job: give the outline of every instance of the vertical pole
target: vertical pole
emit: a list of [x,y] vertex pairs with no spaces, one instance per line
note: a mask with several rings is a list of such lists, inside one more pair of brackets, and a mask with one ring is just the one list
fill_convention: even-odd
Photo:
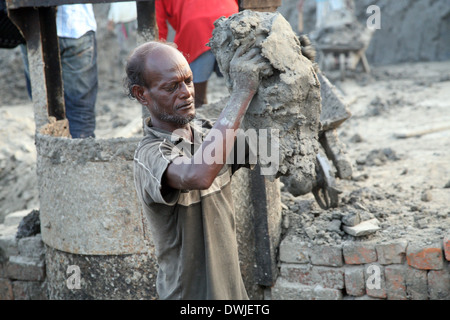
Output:
[[250,173],[250,193],[254,212],[253,217],[255,244],[255,257],[256,265],[255,280],[257,284],[269,287],[274,284],[274,279],[272,258],[268,218],[267,183],[265,177],[261,174],[260,165],[258,164]]
[[[250,173],[250,195],[252,200],[252,204],[254,212],[253,219],[253,227],[255,239],[255,260],[256,264],[255,277],[255,282],[262,286],[271,287],[274,283],[276,275],[274,270],[275,259],[274,254],[271,249],[271,241],[269,229],[269,206],[268,202],[267,189],[269,185],[265,178],[261,173],[259,163]],[[281,0],[238,0],[239,12],[247,9],[257,11],[275,11],[277,7],[281,4]]]
[[58,120],[66,119],[65,112],[64,93],[62,75],[62,70],[56,24],[56,7],[41,7],[39,10],[42,48],[43,53],[44,67],[47,94],[48,110],[48,115],[53,116]]
[[[136,1],[137,11],[138,30],[137,39],[137,44],[140,45],[144,43],[150,41],[159,39],[158,33],[158,29],[156,19],[155,0],[150,0],[148,1]],[[147,118],[150,114],[146,107],[142,106],[142,115],[143,119]]]
[[137,41],[138,45],[150,41],[158,39],[158,29],[156,19],[155,0],[148,1],[138,1],[136,2],[138,17],[137,16],[138,24],[138,37]]
[[40,128],[49,122],[48,116],[53,116],[58,120],[65,119],[65,112],[61,66],[59,48],[56,30],[55,9],[52,7],[40,8],[25,7],[8,11],[9,16],[21,32],[26,40],[30,79],[33,99],[34,115],[36,126],[36,132],[39,132]]

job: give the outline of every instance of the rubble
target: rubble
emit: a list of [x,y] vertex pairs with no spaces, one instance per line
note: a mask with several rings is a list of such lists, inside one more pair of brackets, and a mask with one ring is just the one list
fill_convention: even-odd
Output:
[[347,233],[355,237],[364,236],[374,233],[380,229],[379,225],[378,227],[379,222],[376,218],[365,221],[364,221],[356,225],[351,227],[349,226],[343,226],[343,230]]
[[[311,191],[316,178],[316,156],[319,147],[318,136],[320,128],[321,101],[320,90],[320,82],[315,72],[314,64],[302,54],[301,43],[289,24],[282,15],[278,13],[258,12],[246,10],[233,15],[229,19],[221,18],[215,22],[215,28],[209,45],[216,56],[221,70],[224,75],[228,90],[232,90],[232,81],[235,76],[229,68],[230,61],[239,46],[246,46],[259,48],[262,56],[267,59],[270,69],[262,74],[258,91],[252,101],[243,121],[244,131],[250,128],[269,130],[269,150],[278,150],[278,159],[274,159],[258,154],[262,169],[271,166],[276,167],[273,173],[264,174],[270,180],[289,174],[303,189],[298,192],[304,194]],[[272,149],[273,144],[276,149]]]

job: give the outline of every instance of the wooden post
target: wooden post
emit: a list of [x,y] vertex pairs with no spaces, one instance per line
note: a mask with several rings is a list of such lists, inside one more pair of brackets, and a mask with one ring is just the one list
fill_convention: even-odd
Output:
[[26,39],[30,78],[33,98],[34,111],[34,115],[36,126],[36,132],[39,132],[40,128],[49,123],[49,116],[53,116],[58,120],[65,119],[65,107],[60,57],[58,41],[56,30],[55,7],[44,7],[40,8],[28,7],[8,10],[8,14]]

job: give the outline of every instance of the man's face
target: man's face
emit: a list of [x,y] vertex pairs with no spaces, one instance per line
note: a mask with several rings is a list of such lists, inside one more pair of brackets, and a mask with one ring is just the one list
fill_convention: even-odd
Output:
[[181,53],[173,48],[165,47],[160,50],[151,54],[146,61],[146,71],[145,78],[147,85],[144,94],[145,99],[148,103],[148,109],[153,117],[175,128],[189,123],[195,116],[193,75],[188,63]]

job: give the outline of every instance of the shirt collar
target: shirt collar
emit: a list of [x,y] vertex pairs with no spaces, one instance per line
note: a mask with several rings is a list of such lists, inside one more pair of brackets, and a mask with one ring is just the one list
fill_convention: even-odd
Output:
[[[191,143],[193,142],[189,141],[175,133],[165,130],[152,126],[151,117],[149,117],[144,120],[144,130],[146,134],[150,134],[154,137],[167,140],[175,144],[179,143],[183,141]],[[204,121],[196,119],[189,124],[193,132],[194,144],[201,144],[206,134],[206,133],[202,125]]]

